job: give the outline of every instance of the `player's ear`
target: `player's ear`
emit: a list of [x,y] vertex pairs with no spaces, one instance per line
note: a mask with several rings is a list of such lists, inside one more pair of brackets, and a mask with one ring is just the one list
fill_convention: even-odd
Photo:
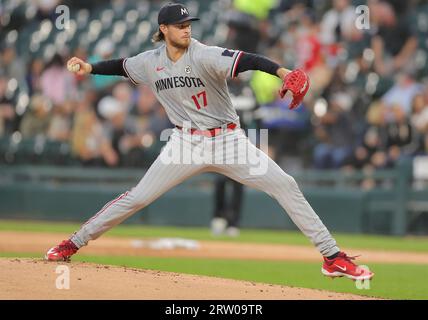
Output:
[[160,31],[164,34],[166,34],[168,29],[167,26],[168,25],[162,24],[159,26]]

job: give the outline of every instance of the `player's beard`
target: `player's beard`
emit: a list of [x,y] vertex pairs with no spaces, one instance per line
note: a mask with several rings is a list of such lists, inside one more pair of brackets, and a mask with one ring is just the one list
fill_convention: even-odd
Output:
[[178,42],[173,40],[174,39],[170,39],[170,44],[174,47],[180,49],[187,49],[190,44],[190,40],[188,41],[184,41],[181,43]]

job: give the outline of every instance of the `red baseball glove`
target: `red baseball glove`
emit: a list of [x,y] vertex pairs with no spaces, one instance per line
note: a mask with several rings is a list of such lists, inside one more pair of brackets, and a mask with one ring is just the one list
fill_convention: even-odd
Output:
[[293,109],[300,105],[309,88],[310,83],[309,78],[305,72],[300,69],[296,69],[285,76],[284,80],[283,85],[279,92],[280,97],[283,98],[289,89],[292,93],[293,97],[292,101],[289,106],[289,109]]

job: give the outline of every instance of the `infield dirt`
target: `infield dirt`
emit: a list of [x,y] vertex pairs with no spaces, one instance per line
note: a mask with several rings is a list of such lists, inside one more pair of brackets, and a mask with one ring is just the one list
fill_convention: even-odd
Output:
[[[41,260],[48,248],[67,238],[69,235],[57,233],[10,232],[3,230],[0,234],[0,252],[35,253],[40,259],[0,258],[0,299],[160,299],[164,300],[175,299],[201,299],[205,300],[228,299],[345,299],[371,299],[363,296],[318,290],[257,283],[212,277],[101,265],[77,262],[65,263],[54,263]],[[307,261],[321,261],[318,253],[313,247],[266,244],[253,244],[217,241],[200,241],[197,248],[191,250],[183,248],[165,249],[155,249],[134,245],[142,240],[135,239],[104,236],[78,252],[87,255],[114,255],[203,258],[284,260]],[[358,250],[364,257],[363,263],[375,261],[381,258],[383,262],[398,263],[394,252],[364,251]],[[58,290],[55,285],[58,275],[55,271],[58,265],[67,265],[70,271],[70,290]],[[428,255],[421,253],[407,253],[414,263],[428,264]]]

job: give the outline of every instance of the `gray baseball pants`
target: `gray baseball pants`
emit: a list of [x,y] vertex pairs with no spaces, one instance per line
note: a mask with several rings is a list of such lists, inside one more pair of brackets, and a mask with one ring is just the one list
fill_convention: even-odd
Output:
[[178,184],[191,177],[204,172],[216,172],[229,177],[245,185],[265,192],[277,201],[297,226],[319,251],[324,256],[331,256],[339,251],[336,242],[318,216],[304,197],[294,178],[287,174],[269,157],[252,143],[242,130],[238,128],[232,131],[225,131],[214,137],[191,135],[185,130],[174,129],[172,134],[160,154],[137,185],[133,188],[108,203],[76,232],[70,238],[79,247],[87,245],[90,240],[94,240],[138,211],[147,206],[163,194]]

